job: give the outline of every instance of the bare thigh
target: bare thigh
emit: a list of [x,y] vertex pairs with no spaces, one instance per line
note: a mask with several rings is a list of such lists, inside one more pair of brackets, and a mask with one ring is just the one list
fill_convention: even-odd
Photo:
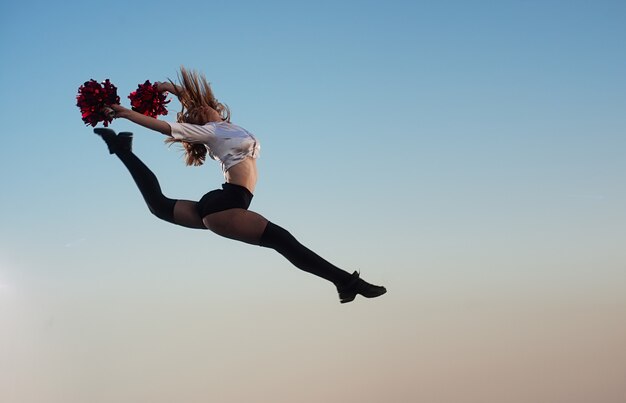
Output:
[[197,202],[190,201],[186,200],[177,200],[174,206],[174,223],[185,227],[197,229],[207,229],[204,223],[197,210]]
[[251,244],[258,245],[261,237],[269,221],[259,214],[252,211],[238,208],[231,209],[210,214],[203,218],[204,225],[213,232],[221,236]]

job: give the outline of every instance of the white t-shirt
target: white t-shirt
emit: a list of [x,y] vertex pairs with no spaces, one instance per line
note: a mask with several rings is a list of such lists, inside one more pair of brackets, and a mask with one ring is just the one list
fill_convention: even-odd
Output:
[[220,162],[224,173],[233,166],[244,160],[247,157],[257,158],[260,151],[260,144],[252,134],[246,130],[229,122],[223,121],[221,122],[210,122],[203,125],[198,125],[186,123],[181,123],[167,122],[171,127],[171,134],[174,139],[185,141],[189,143],[197,143],[205,145],[211,158]]

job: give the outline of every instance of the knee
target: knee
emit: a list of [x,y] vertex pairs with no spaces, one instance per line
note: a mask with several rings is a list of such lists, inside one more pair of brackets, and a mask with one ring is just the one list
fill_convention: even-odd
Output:
[[174,222],[174,210],[172,205],[170,209],[167,206],[161,205],[148,204],[148,208],[151,213],[158,218],[165,221],[172,223]]
[[298,248],[302,246],[290,232],[279,226],[273,223],[268,221],[260,238],[259,243],[260,246],[271,248],[281,252],[282,250]]

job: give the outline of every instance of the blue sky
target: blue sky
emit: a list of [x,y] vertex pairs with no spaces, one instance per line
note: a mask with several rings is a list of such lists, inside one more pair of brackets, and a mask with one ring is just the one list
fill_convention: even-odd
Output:
[[[291,373],[315,379],[353,369],[348,358],[337,363],[336,341],[362,340],[346,354],[364,365],[345,381],[372,397],[391,387],[414,399],[459,401],[452,391],[480,398],[487,396],[479,356],[495,357],[489,365],[509,368],[510,390],[528,390],[519,379],[533,379],[535,361],[503,356],[515,345],[524,344],[538,361],[565,332],[580,334],[560,351],[573,367],[601,354],[583,341],[592,339],[619,358],[619,335],[626,334],[626,251],[626,157],[626,23],[626,3],[620,1],[334,2],[104,2],[24,2],[0,4],[0,107],[5,128],[0,157],[0,295],[6,351],[0,350],[0,362],[20,362],[17,370],[0,363],[0,371],[9,371],[12,401],[90,401],[103,384],[126,383],[112,399],[128,401],[147,395],[152,401],[185,388],[189,402],[207,396],[202,375],[227,366],[223,383],[210,384],[219,401],[239,401],[247,396],[228,387],[242,366],[257,371],[249,393],[262,394],[272,378]],[[261,139],[260,179],[251,208],[290,230],[305,244],[346,270],[360,269],[365,277],[390,288],[385,298],[339,306],[329,285],[295,270],[273,252],[222,239],[210,233],[173,227],[150,216],[125,169],[82,122],[75,102],[76,90],[85,80],[110,78],[126,106],[126,96],[142,81],[174,78],[180,64],[206,73],[218,98],[230,106],[233,120]],[[185,168],[178,150],[163,145],[161,135],[116,120],[113,129],[135,131],[135,152],[155,171],[168,197],[195,199],[223,182],[218,164],[211,161],[201,168]],[[620,387],[604,388],[595,373],[624,374],[626,360],[612,359],[590,365],[587,374],[573,374],[556,365],[550,368],[563,385],[577,385],[580,398],[603,391],[608,402]],[[180,357],[208,354],[204,343],[231,352],[244,344],[253,358],[279,357],[263,370],[239,356],[190,364]],[[474,376],[469,382],[438,395],[451,382],[442,363],[418,389],[406,373],[426,374],[429,364],[455,361]],[[507,312],[517,312],[528,338],[504,331],[497,348],[488,342],[492,327],[514,329]],[[319,401],[323,396],[294,379],[284,401]],[[383,380],[360,359],[360,348],[380,350],[389,353],[373,359],[390,377]],[[252,343],[224,330],[216,334],[203,319],[220,328],[256,333],[264,343]],[[536,389],[530,400],[567,395],[557,381],[553,389]],[[299,341],[287,345],[272,336],[277,329]],[[29,375],[43,382],[39,393],[26,387]],[[71,378],[82,373],[81,390],[71,392]],[[144,343],[148,338],[160,354],[150,355]],[[472,326],[465,320],[468,308],[477,320]],[[312,365],[295,370],[296,357]],[[449,335],[465,333],[475,344]],[[163,387],[151,394],[149,385],[158,381]],[[168,365],[155,371],[157,356]],[[599,333],[584,333],[586,323]]]

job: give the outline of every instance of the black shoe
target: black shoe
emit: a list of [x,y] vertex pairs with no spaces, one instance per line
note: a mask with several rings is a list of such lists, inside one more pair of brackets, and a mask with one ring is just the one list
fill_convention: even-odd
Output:
[[386,288],[381,286],[372,285],[363,280],[359,277],[359,273],[355,271],[352,275],[350,280],[348,280],[344,285],[337,285],[337,289],[341,303],[345,303],[353,301],[358,293],[359,294],[367,298],[372,298],[380,296],[386,293]]
[[93,130],[97,134],[104,140],[108,147],[110,154],[113,154],[127,152],[132,152],[132,133],[128,132],[123,132],[118,135],[112,129],[106,128],[97,128]]

